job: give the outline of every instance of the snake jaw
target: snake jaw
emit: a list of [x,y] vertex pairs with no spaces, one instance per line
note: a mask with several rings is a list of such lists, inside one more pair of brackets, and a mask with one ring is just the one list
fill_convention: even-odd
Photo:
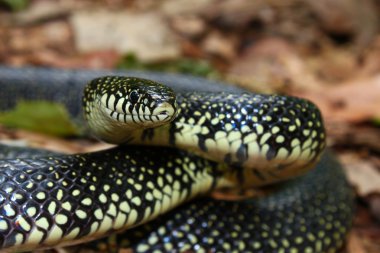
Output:
[[177,109],[176,98],[173,90],[161,84],[149,80],[132,77],[107,76],[95,79],[89,83],[85,89],[83,100],[85,111],[85,116],[92,131],[101,139],[113,143],[121,143],[133,137],[133,132],[143,129],[157,127],[166,124],[174,119],[177,113]]
[[142,104],[135,105],[131,111],[123,110],[123,111],[117,108],[113,110],[105,106],[102,107],[103,115],[116,123],[127,126],[133,129],[138,127],[149,128],[157,127],[161,125],[165,124],[173,120],[176,114],[176,107],[171,104],[167,102],[162,103],[153,107],[155,108],[150,108],[146,105]]
[[146,105],[140,105],[133,108],[131,114],[127,109],[126,112],[114,109],[113,110],[103,105],[100,98],[96,103],[100,105],[96,107],[88,117],[88,123],[91,129],[98,138],[107,142],[116,144],[130,142],[136,137],[135,131],[139,131],[143,129],[154,128],[166,124],[174,119],[177,113],[176,108],[176,104],[165,102],[158,104],[156,103],[153,108]]

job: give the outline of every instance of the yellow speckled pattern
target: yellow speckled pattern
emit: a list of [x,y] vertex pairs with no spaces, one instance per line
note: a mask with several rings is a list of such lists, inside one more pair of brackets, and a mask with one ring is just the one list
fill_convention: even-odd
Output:
[[[260,186],[287,179],[305,173],[315,165],[325,145],[325,134],[321,114],[314,104],[302,99],[282,96],[246,93],[242,94],[220,93],[203,93],[199,92],[178,94],[176,98],[171,90],[158,83],[135,78],[107,77],[96,79],[88,84],[84,97],[84,105],[86,109],[86,116],[93,131],[102,138],[117,143],[121,140],[129,143],[161,146],[165,145],[191,151],[215,161],[225,163],[232,168],[227,177],[236,184],[248,186]],[[158,126],[157,120],[152,120],[151,116],[142,119],[143,124],[129,119],[133,113],[129,104],[125,102],[133,90],[139,90],[140,100],[146,99],[146,104],[172,104],[171,110],[165,110],[167,114],[162,126]],[[158,103],[152,102],[153,92],[152,87],[159,89],[161,95]],[[123,97],[115,98],[114,93],[128,94]],[[108,137],[111,133],[113,137],[119,139],[113,141]],[[122,112],[114,118],[114,111]],[[144,90],[144,81],[149,89]],[[110,112],[107,106],[114,108]],[[146,109],[148,113],[155,110]]]
[[269,196],[256,199],[240,201],[224,201],[205,198],[181,206],[147,224],[114,236],[112,240],[101,240],[82,246],[86,249],[105,249],[112,250],[116,245],[126,248],[131,248],[136,252],[183,252],[187,251],[202,252],[265,252],[302,253],[307,252],[320,253],[335,252],[343,245],[347,233],[351,225],[353,213],[353,194],[346,180],[342,169],[330,153],[325,153],[315,169],[306,175],[281,185]]
[[[113,149],[93,153],[74,155],[61,155],[27,149],[32,158],[5,159],[0,161],[0,249],[7,252],[22,251],[81,243],[126,230],[113,242],[122,247],[130,247],[137,252],[181,252],[186,251],[209,252],[335,252],[343,243],[353,216],[353,196],[341,168],[331,155],[326,152],[318,163],[325,144],[325,134],[320,113],[312,103],[301,99],[271,95],[219,93],[184,93],[175,98],[173,91],[160,84],[145,79],[107,76],[90,81],[83,99],[84,113],[99,138],[116,143],[166,145],[172,147],[155,147],[123,145]],[[178,208],[177,206],[197,196],[231,184],[243,186],[269,184],[301,173],[317,164],[316,168],[306,175],[279,185],[271,195],[256,199],[233,202],[202,199],[190,202]],[[98,241],[82,247],[112,249],[108,242]],[[0,145],[0,153],[13,153],[6,148]]]
[[221,179],[221,173],[218,166],[214,163],[178,150],[154,148],[149,149],[149,156],[145,155],[146,147],[129,146],[85,155],[53,156],[43,158],[8,160],[0,165],[0,238],[1,248],[15,251],[75,243],[97,238],[118,230],[129,228],[148,221],[186,201],[200,194],[207,192],[215,187]]

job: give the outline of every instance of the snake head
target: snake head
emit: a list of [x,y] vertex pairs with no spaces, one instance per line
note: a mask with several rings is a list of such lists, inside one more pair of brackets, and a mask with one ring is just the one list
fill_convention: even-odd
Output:
[[145,79],[133,77],[111,76],[106,76],[92,80],[85,88],[83,99],[83,104],[85,112],[85,116],[92,131],[101,139],[114,143],[120,143],[122,139],[128,139],[128,136],[135,130],[157,127],[168,123],[175,118],[177,111],[177,106],[175,94],[171,88],[156,82]]

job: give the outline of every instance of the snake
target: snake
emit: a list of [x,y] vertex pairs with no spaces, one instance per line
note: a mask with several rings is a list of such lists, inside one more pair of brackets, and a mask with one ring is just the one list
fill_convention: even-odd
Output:
[[[110,149],[91,153],[67,155],[38,150],[0,146],[1,157],[0,166],[0,248],[6,252],[25,251],[77,244],[99,239],[115,233],[116,241],[138,252],[336,252],[344,243],[351,225],[354,210],[353,194],[341,166],[332,153],[325,150],[325,135],[322,117],[317,107],[307,100],[285,96],[248,93],[220,82],[181,75],[145,72],[115,71],[58,70],[39,68],[20,68],[0,67],[0,109],[5,110],[15,106],[15,99],[49,99],[64,104],[75,120],[82,125],[84,115],[90,128],[100,139],[121,145]],[[260,197],[237,200],[217,200],[206,195],[216,189],[237,186],[243,188],[269,186],[271,192]]]

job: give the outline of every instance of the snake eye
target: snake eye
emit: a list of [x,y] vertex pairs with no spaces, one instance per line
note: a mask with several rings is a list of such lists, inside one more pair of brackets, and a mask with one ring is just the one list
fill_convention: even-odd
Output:
[[139,99],[139,95],[137,91],[133,90],[130,94],[129,97],[131,101],[133,104],[137,103],[138,99]]

